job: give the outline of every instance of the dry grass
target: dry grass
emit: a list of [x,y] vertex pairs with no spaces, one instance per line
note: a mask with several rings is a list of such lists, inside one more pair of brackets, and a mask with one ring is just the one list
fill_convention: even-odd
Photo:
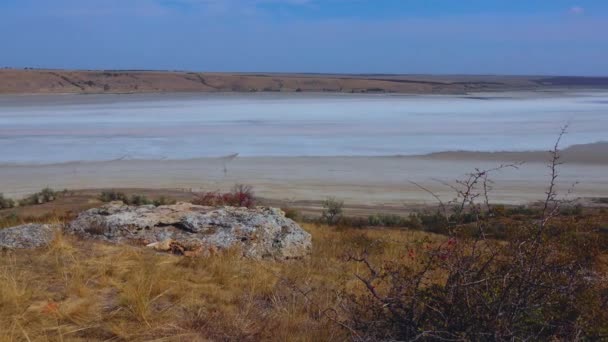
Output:
[[439,242],[446,238],[422,232],[398,230],[370,230],[336,229],[323,226],[304,225],[313,236],[314,252],[310,259],[280,263],[266,261],[258,262],[241,258],[239,251],[233,250],[208,258],[186,258],[156,253],[144,249],[95,243],[58,235],[51,246],[44,250],[0,252],[0,341],[147,340],[187,341],[224,340],[283,340],[312,341],[348,339],[348,332],[328,318],[327,310],[339,306],[344,289],[357,290],[361,285],[354,277],[358,264],[344,262],[344,256],[350,252],[368,247],[374,260],[401,260],[408,263],[408,246]]

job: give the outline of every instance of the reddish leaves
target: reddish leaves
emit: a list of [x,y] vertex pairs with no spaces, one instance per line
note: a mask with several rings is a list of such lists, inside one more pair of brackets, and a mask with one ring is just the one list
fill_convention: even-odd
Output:
[[233,187],[231,191],[226,193],[220,193],[219,191],[198,193],[193,201],[194,204],[208,206],[224,206],[245,207],[250,208],[256,206],[256,199],[254,195],[253,189],[251,186],[238,184]]

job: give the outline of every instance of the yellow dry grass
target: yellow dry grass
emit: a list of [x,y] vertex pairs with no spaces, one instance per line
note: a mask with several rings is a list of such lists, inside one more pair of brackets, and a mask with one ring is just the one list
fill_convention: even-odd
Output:
[[237,340],[319,341],[348,339],[348,332],[326,317],[326,310],[339,306],[343,289],[356,289],[361,286],[353,276],[361,265],[345,262],[344,257],[349,253],[369,247],[372,261],[399,260],[408,263],[408,246],[437,242],[445,238],[421,232],[400,230],[371,230],[337,229],[323,226],[303,225],[313,236],[313,254],[309,259],[283,262],[244,260],[237,249],[206,258],[186,258],[163,254],[140,248],[82,241],[71,237],[58,236],[51,246],[43,250],[0,252],[0,341],[89,341],[93,340],[178,341]]

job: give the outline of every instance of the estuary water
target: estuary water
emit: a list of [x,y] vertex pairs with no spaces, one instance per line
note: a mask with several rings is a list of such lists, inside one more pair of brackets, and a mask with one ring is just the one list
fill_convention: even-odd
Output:
[[0,164],[47,164],[74,161],[99,161],[121,159],[183,159],[220,156],[237,153],[241,156],[362,156],[415,155],[449,150],[502,151],[546,150],[552,145],[562,125],[569,123],[569,132],[564,139],[564,145],[590,143],[608,139],[608,91],[553,91],[473,94],[464,96],[440,95],[359,95],[319,94],[140,94],[118,95],[42,95],[0,96]]

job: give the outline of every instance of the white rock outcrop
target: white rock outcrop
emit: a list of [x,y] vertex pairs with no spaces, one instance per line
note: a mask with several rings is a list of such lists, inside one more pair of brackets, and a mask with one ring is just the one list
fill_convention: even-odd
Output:
[[91,209],[82,213],[66,227],[67,232],[90,238],[116,243],[126,243],[144,245],[158,250],[188,255],[206,255],[230,248],[239,248],[245,257],[258,259],[269,258],[281,260],[306,257],[311,251],[311,236],[293,221],[285,217],[281,210],[273,208],[257,208],[253,209],[230,207],[215,208],[195,205],[188,203],[181,203],[156,207],[152,205],[136,206],[129,206],[119,202],[113,202],[100,208]]

